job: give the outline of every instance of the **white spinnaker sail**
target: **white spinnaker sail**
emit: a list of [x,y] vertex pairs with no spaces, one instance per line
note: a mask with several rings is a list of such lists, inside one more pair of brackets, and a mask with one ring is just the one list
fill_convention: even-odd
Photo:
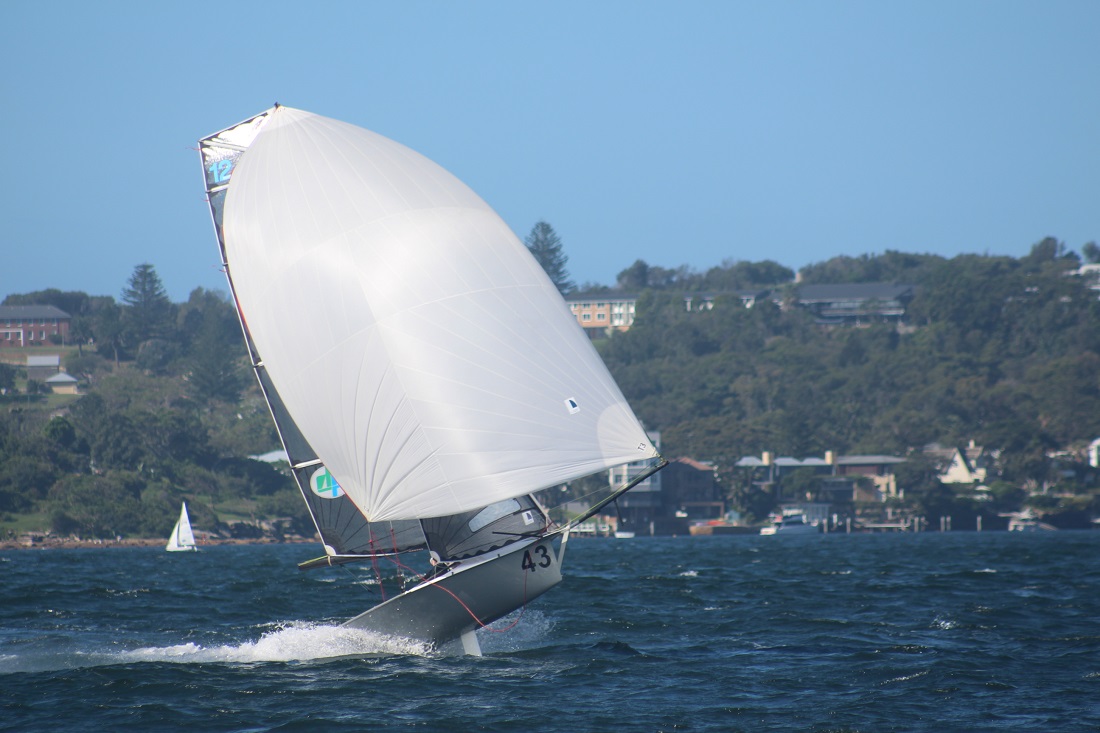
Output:
[[342,488],[370,521],[442,516],[467,511],[620,464],[657,455],[622,394],[541,267],[495,212],[457,178],[418,153],[365,129],[291,108],[276,107],[232,170],[223,216],[225,250],[239,306],[271,380],[295,422]]

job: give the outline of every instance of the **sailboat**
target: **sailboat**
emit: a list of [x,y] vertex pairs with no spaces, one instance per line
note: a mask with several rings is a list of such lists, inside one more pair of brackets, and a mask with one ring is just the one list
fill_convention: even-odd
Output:
[[[305,569],[365,561],[396,576],[397,592],[345,624],[440,646],[460,638],[466,653],[481,653],[475,632],[558,585],[570,531],[665,464],[601,360],[540,265],[496,213],[460,180],[426,157],[373,131],[301,110],[278,105],[199,141],[207,194],[223,264],[251,362],[326,554],[298,565]],[[556,524],[536,494],[580,477],[639,461],[645,469],[571,522]],[[431,566],[418,571],[414,558],[428,555]]]
[[187,510],[186,502],[183,501],[179,518],[169,538],[165,549],[170,552],[185,551],[196,551],[197,549]]

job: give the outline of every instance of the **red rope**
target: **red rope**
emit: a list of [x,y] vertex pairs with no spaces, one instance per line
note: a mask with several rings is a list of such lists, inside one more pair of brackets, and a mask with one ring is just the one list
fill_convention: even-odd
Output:
[[386,601],[386,595],[382,578],[378,562],[378,557],[375,548],[375,541],[373,535],[373,531],[368,523],[369,543],[371,554],[371,559],[377,582],[380,590],[382,601]]

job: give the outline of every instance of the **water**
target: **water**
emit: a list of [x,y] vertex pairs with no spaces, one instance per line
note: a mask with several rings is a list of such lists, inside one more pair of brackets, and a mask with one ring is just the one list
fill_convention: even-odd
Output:
[[516,628],[504,633],[479,632],[484,658],[465,657],[453,646],[439,651],[337,627],[338,622],[368,607],[376,591],[369,568],[298,572],[294,565],[317,549],[302,545],[213,547],[197,554],[170,554],[153,548],[0,552],[0,730],[7,731],[534,731],[1094,731],[1100,729],[1100,532],[988,533],[874,536],[573,539],[567,552],[565,582],[525,610]]

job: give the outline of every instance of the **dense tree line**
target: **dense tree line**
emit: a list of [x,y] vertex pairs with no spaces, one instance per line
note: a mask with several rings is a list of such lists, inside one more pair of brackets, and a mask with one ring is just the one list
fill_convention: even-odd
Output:
[[[745,309],[735,297],[717,298],[713,310],[686,311],[682,294],[716,281],[714,273],[679,275],[643,289],[634,326],[600,344],[604,359],[647,428],[661,430],[665,453],[714,460],[733,483],[732,465],[739,457],[767,452],[798,457],[821,456],[827,451],[918,456],[922,447],[933,442],[956,447],[973,439],[1001,456],[998,479],[1016,487],[1070,482],[1047,456],[1055,450],[1081,449],[1100,434],[1100,299],[1080,277],[1071,276],[1081,261],[1055,240],[1047,239],[1022,258],[964,255],[953,258],[898,253],[831,260],[803,269],[802,282],[906,282],[918,286],[902,327],[883,324],[860,328],[822,328],[809,313],[781,297],[791,282],[772,289],[781,296]],[[931,488],[933,471],[916,458],[909,486]],[[623,287],[635,286],[639,271],[654,271],[636,263],[618,278]],[[726,270],[754,271],[740,262]]]
[[[1077,450],[1100,435],[1100,301],[1079,277],[1069,276],[1081,259],[1054,239],[1046,239],[1023,258],[965,255],[952,258],[900,253],[835,258],[802,269],[804,283],[907,282],[917,286],[902,327],[823,328],[793,300],[794,273],[773,262],[727,262],[704,272],[634,263],[621,272],[613,289],[640,294],[635,326],[596,345],[646,427],[661,431],[665,454],[714,461],[741,508],[751,509],[755,498],[731,468],[738,458],[768,451],[802,458],[827,452],[909,455],[898,478],[909,491],[920,490],[926,511],[933,512],[955,500],[919,450],[930,442],[959,446],[972,439],[1002,456],[993,487],[999,507],[1017,506],[1027,488],[1075,481],[1048,458],[1054,450]],[[0,519],[25,514],[45,515],[55,531],[93,536],[167,534],[182,498],[189,498],[196,525],[215,526],[210,505],[244,499],[259,514],[291,516],[307,534],[311,527],[290,477],[245,456],[270,450],[279,444],[265,406],[250,376],[235,311],[224,294],[196,288],[185,303],[170,303],[151,265],[137,266],[117,301],[110,297],[49,290],[6,297],[4,304],[52,304],[74,315],[71,336],[77,349],[65,357],[66,368],[84,382],[88,393],[62,411],[50,411],[44,397],[11,396],[20,370],[0,363],[0,384],[7,392],[0,415]],[[561,289],[571,288],[560,240],[549,225],[540,221],[527,240]],[[686,310],[684,292],[715,293],[713,310]],[[746,309],[734,291],[767,288],[774,295]],[[1100,250],[1090,243],[1081,249],[1089,261],[1100,260]]]
[[[247,358],[234,308],[223,294],[197,288],[181,305],[169,301],[152,265],[137,266],[117,302],[113,298],[52,290],[6,297],[4,305],[52,304],[73,315],[71,338],[79,348],[63,358],[67,371],[82,380],[86,394],[62,411],[51,410],[44,396],[32,401],[8,393],[0,419],[0,517],[31,513],[47,516],[49,526],[58,533],[100,537],[117,535],[164,536],[171,529],[182,499],[188,498],[195,524],[209,530],[218,528],[210,506],[220,503],[248,505],[263,516],[290,516],[300,531],[313,531],[296,488],[287,474],[244,456],[270,451],[279,444],[266,407],[247,370]],[[14,385],[14,367],[0,364],[0,381]]]

